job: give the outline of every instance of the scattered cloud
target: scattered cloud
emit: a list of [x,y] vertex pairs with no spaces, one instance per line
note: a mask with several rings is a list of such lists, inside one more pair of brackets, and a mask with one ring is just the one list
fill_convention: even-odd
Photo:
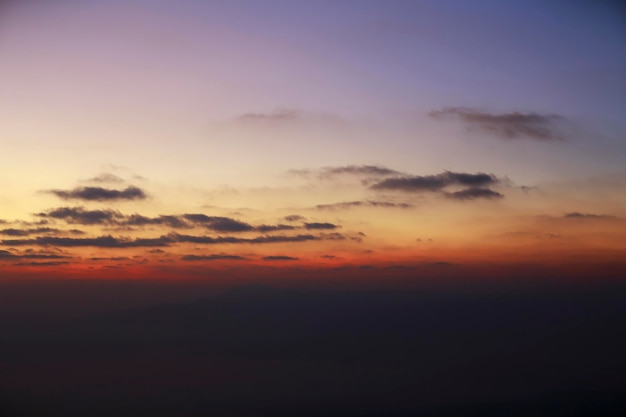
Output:
[[333,232],[331,233],[321,233],[320,236],[321,237],[325,240],[344,240],[347,238],[342,234],[337,232]]
[[54,228],[44,227],[38,227],[40,228],[21,229],[9,228],[0,230],[0,235],[19,237],[27,236],[37,234],[59,234],[63,233],[78,234],[83,234],[84,232],[75,229],[69,230],[63,230]]
[[70,262],[64,261],[50,261],[46,262],[20,262],[15,264],[15,265],[22,266],[47,266],[45,267],[54,266],[58,266],[70,264]]
[[262,225],[258,226],[255,228],[257,231],[265,233],[266,232],[280,231],[289,230],[293,230],[297,228],[294,226],[282,224],[277,224],[279,225]]
[[306,220],[306,218],[300,215],[289,215],[284,217],[284,220],[290,222],[302,221]]
[[158,238],[139,238],[135,239],[127,238],[116,238],[109,235],[89,238],[43,237],[39,237],[32,239],[25,239],[3,240],[0,242],[4,245],[15,246],[44,246],[67,247],[89,247],[112,248],[149,247],[167,246],[172,243],[172,239],[166,236],[162,236]]
[[148,217],[137,214],[134,214],[127,217],[121,222],[128,226],[139,226],[154,225],[167,226],[173,228],[188,228],[192,227],[186,222],[182,220],[179,216],[169,215],[161,215],[157,217],[153,218]]
[[101,183],[119,184],[125,182],[124,179],[116,175],[110,173],[104,172],[94,177],[87,179],[86,182]]
[[147,194],[140,188],[134,186],[130,186],[123,190],[110,189],[99,187],[78,187],[71,190],[50,190],[49,192],[64,200],[102,201],[136,200],[142,200],[147,198]]
[[372,177],[380,177],[402,175],[402,173],[398,171],[384,167],[375,165],[346,165],[348,166],[332,167],[328,167],[322,168],[318,176],[321,178],[328,179],[338,176],[344,175]]
[[0,250],[0,260],[7,259],[13,260],[26,259],[68,259],[72,257],[53,253],[44,253],[30,252],[26,251],[22,253],[15,253],[5,250]]
[[213,254],[209,255],[186,255],[181,257],[182,260],[187,261],[202,261],[223,260],[246,260],[247,258],[240,256],[236,255],[220,254]]
[[320,204],[315,206],[316,209],[321,210],[329,210],[348,209],[358,207],[364,207],[387,208],[394,208],[407,209],[414,208],[414,204],[404,203],[400,203],[377,201],[367,200],[369,201],[358,201],[342,202],[327,204]]
[[435,175],[394,177],[385,179],[371,185],[369,188],[375,190],[396,190],[410,192],[415,192],[430,191],[434,192],[439,191],[448,186],[462,186],[477,187],[491,185],[500,182],[494,175],[483,173],[475,173],[475,174],[444,171],[445,172]]
[[614,216],[599,214],[586,213],[576,212],[569,212],[571,213],[567,213],[562,217],[570,219],[612,219],[616,218]]
[[304,223],[304,227],[308,230],[331,230],[339,228],[340,226],[330,223],[326,223],[312,222],[310,223]]
[[149,217],[138,214],[125,215],[118,211],[109,209],[97,210],[87,210],[83,207],[62,207],[35,214],[40,217],[62,220],[71,224],[116,226],[122,230],[132,231],[135,227],[152,226],[152,225],[169,227],[173,229],[187,229],[195,227],[203,227],[213,231],[229,233],[258,231],[264,233],[279,231],[293,230],[297,227],[285,224],[256,226],[228,217],[212,216],[196,213],[191,213],[180,215],[161,215],[154,217]]
[[559,125],[566,119],[562,116],[551,114],[525,113],[518,112],[504,113],[490,113],[470,108],[458,107],[451,107],[430,112],[429,115],[433,118],[442,120],[449,119],[459,119],[469,127],[479,129],[485,132],[504,138],[509,139],[528,138],[540,141],[559,141],[564,139],[559,132]]
[[266,256],[262,258],[264,259],[262,260],[269,261],[295,261],[300,259],[296,257],[286,256]]
[[323,180],[329,180],[344,176],[344,177],[377,178],[392,176],[405,175],[404,173],[386,167],[375,165],[345,165],[347,166],[327,167],[315,170],[307,169],[293,169],[288,171],[289,174],[307,178],[312,177]]
[[95,210],[87,210],[82,207],[63,207],[36,214],[38,217],[50,218],[64,221],[71,224],[95,225],[96,224],[114,224],[125,217],[118,211],[109,209]]
[[488,188],[468,188],[463,190],[444,194],[449,198],[459,200],[491,199],[497,199],[505,197],[501,194]]

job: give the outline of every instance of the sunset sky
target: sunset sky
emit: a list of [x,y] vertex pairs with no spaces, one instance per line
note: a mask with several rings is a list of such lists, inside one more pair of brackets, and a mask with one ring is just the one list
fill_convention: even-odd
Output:
[[592,278],[600,266],[610,276],[626,271],[626,31],[623,11],[614,2],[478,1],[271,1],[68,1],[3,1],[0,12],[0,272],[7,277],[19,276],[211,278],[242,276],[259,279],[281,271],[294,275],[328,270],[331,277],[373,278],[372,270],[412,279],[444,273],[477,275],[535,267],[582,271]]

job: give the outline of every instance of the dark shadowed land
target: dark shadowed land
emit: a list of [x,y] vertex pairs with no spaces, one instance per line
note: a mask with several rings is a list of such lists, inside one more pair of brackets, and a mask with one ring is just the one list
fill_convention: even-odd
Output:
[[[177,293],[175,302],[145,302],[147,306],[95,312],[53,317],[40,309],[36,315],[16,311],[2,320],[0,387],[3,416],[253,416],[257,415],[338,416],[555,416],[622,415],[626,409],[626,338],[622,332],[626,323],[626,286],[621,283],[525,285],[519,282],[479,288],[443,285],[426,289],[366,291],[245,286],[192,300],[189,294]],[[113,298],[117,290],[103,287],[84,289],[81,296],[98,300],[97,291]],[[136,296],[148,290],[128,290]]]

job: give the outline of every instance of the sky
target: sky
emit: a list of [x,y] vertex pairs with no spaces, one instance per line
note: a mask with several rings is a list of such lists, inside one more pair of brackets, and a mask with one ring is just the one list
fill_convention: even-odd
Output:
[[433,265],[446,265],[473,276],[493,268],[512,271],[520,265],[591,271],[602,266],[623,275],[626,243],[626,76],[624,9],[617,2],[473,1],[296,1],[67,1],[7,1],[0,10],[0,143],[3,159],[0,180],[0,266],[6,276],[26,276],[211,278],[230,274],[250,277],[288,271],[295,273],[402,269],[409,280],[428,274]]
[[592,0],[315,0],[0,0],[0,417],[335,416],[361,417],[454,416],[625,416],[626,227],[626,9],[619,1]]

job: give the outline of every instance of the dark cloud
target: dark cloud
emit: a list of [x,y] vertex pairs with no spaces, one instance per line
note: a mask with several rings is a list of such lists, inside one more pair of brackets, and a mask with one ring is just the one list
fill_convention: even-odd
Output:
[[[296,227],[284,224],[255,226],[229,217],[211,216],[195,213],[179,215],[160,215],[156,217],[149,217],[138,214],[125,215],[117,211],[108,209],[98,210],[87,210],[82,207],[62,207],[37,214],[37,216],[62,220],[70,224],[99,225],[115,226],[123,229],[120,230],[131,230],[135,227],[151,226],[152,225],[169,227],[175,229],[184,229],[199,226],[218,232],[241,232],[256,231],[264,233],[278,231],[292,230]],[[26,236],[17,234],[13,236]]]
[[85,234],[81,231],[76,229],[67,230],[63,230],[54,228],[44,227],[39,228],[23,229],[16,229],[12,228],[0,230],[0,235],[19,237],[28,236],[36,234],[60,234],[64,233],[77,234]]
[[222,237],[222,236],[215,237],[205,236],[183,235],[179,234],[172,234],[168,236],[177,242],[203,244],[229,244],[248,243],[252,244],[275,243],[301,242],[315,240],[320,240],[321,238],[310,234],[290,236],[281,235],[269,236],[263,236],[252,238]]
[[108,209],[98,210],[86,210],[82,207],[62,207],[59,208],[36,214],[38,216],[62,220],[68,223],[75,224],[91,225],[98,224],[116,224],[119,220],[125,217],[118,211]]
[[39,237],[32,239],[26,239],[4,240],[0,241],[3,245],[14,246],[26,246],[30,245],[45,246],[68,247],[90,247],[113,248],[148,247],[152,247],[167,246],[173,242],[171,238],[167,236],[162,236],[158,238],[139,238],[135,239],[121,238],[116,238],[109,235],[90,238],[75,238],[53,237]]
[[24,253],[15,253],[5,250],[0,250],[0,260],[5,259],[9,259],[13,260],[18,259],[68,259],[72,257],[63,255],[51,253],[43,253],[29,252],[25,251]]
[[325,240],[346,240],[346,238],[343,234],[335,232],[331,233],[323,233],[319,236]]
[[52,190],[49,192],[63,199],[68,200],[103,201],[132,200],[142,200],[147,198],[147,194],[140,188],[134,186],[130,186],[123,190],[108,189],[100,187],[79,187],[72,190]]
[[299,114],[297,111],[289,109],[276,109],[275,111],[266,113],[245,113],[238,117],[239,120],[244,121],[259,121],[280,122],[291,121],[299,119]]
[[289,225],[279,224],[277,225],[262,225],[255,227],[256,230],[263,233],[276,231],[293,230],[297,227]]
[[70,263],[71,262],[63,261],[50,261],[46,262],[23,262],[17,263],[14,265],[23,266],[57,266],[66,265]]
[[489,199],[496,199],[503,198],[503,195],[488,188],[470,188],[454,192],[444,194],[449,198],[459,200]]
[[254,227],[247,223],[243,222],[233,219],[225,217],[215,217],[207,226],[209,229],[220,232],[240,232],[251,231],[255,229]]
[[59,232],[59,229],[55,229],[44,227],[45,228],[27,229],[16,229],[12,228],[0,230],[0,235],[20,237],[23,236],[28,236],[32,234],[55,233]]
[[223,260],[246,260],[247,258],[240,256],[236,255],[218,254],[212,254],[210,255],[185,255],[180,259],[187,261],[202,261]]
[[266,256],[262,258],[264,259],[262,260],[269,261],[295,261],[300,259],[296,257],[286,256]]
[[374,184],[370,186],[371,189],[378,190],[396,190],[412,192],[431,191],[433,192],[440,191],[445,187],[454,185],[476,187],[494,184],[500,182],[497,178],[491,174],[479,173],[474,174],[446,171],[437,175],[417,176],[411,176],[388,178]]
[[611,219],[615,218],[615,217],[607,215],[597,214],[587,213],[573,212],[569,212],[571,213],[567,213],[562,217],[572,219]]
[[378,201],[373,201],[358,201],[342,202],[327,204],[321,204],[314,207],[320,210],[325,210],[348,209],[358,207],[365,207],[388,208],[398,208],[405,209],[414,208],[414,205],[407,203],[398,203]]
[[302,221],[306,220],[306,218],[302,216],[298,215],[289,215],[284,217],[284,220],[291,222]]
[[321,240],[321,238],[308,234],[304,234],[306,235],[286,236],[282,235],[278,236],[263,236],[248,240],[249,243],[277,243],[300,242],[316,240]]
[[209,216],[202,214],[186,214],[182,216],[187,220],[195,224],[204,226],[211,230],[222,232],[243,232],[255,230],[255,227],[247,223],[226,217],[213,216]]
[[566,119],[562,116],[550,114],[525,113],[517,112],[496,114],[480,111],[475,109],[458,107],[452,107],[430,112],[429,115],[436,119],[443,119],[454,118],[459,119],[469,127],[476,128],[503,138],[514,139],[525,137],[541,141],[553,141],[564,140],[559,131],[559,125]]
[[193,227],[178,216],[170,215],[161,215],[154,218],[146,217],[138,214],[134,214],[127,217],[123,222],[125,225],[132,226],[137,226],[156,225],[167,226],[173,228],[188,228]]
[[330,223],[326,223],[312,222],[310,223],[304,223],[305,228],[308,230],[330,230],[339,228],[340,226]]

